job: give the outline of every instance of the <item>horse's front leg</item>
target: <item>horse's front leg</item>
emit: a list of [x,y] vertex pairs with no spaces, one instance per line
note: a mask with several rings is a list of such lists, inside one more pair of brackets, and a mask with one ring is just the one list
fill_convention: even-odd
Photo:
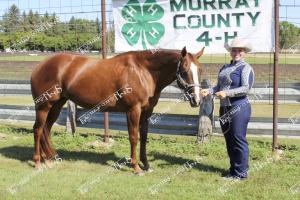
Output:
[[151,109],[147,111],[143,111],[141,115],[140,122],[140,159],[142,162],[144,166],[143,169],[147,171],[151,170],[150,169],[150,166],[147,159],[146,148],[148,132],[148,128],[149,122],[148,118],[152,116],[151,115],[153,111],[153,109]]
[[139,138],[139,124],[141,113],[141,109],[140,105],[138,105],[131,108],[131,110],[127,112],[127,124],[128,126],[129,138],[131,146],[131,164],[134,169],[134,172],[139,175],[143,174],[143,172],[139,166],[136,154],[136,149]]

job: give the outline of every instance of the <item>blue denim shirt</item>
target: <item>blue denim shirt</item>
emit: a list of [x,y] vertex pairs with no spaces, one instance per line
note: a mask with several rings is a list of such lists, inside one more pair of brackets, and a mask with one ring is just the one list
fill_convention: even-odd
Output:
[[248,100],[247,95],[252,87],[254,82],[254,72],[252,67],[247,63],[243,60],[235,61],[235,62],[231,61],[231,63],[223,66],[220,71],[218,77],[218,82],[216,86],[209,89],[209,94],[214,94],[220,91],[225,91],[227,95],[226,98],[220,100],[221,106],[229,106],[238,105]]

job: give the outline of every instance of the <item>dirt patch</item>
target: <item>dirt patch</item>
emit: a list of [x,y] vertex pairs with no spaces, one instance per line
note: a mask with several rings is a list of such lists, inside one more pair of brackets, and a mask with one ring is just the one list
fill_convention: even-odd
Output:
[[90,147],[95,149],[98,148],[108,148],[112,147],[115,141],[111,138],[110,137],[108,143],[102,142],[104,141],[96,140],[97,141],[87,143],[86,145]]
[[8,137],[7,136],[6,134],[0,133],[0,140],[4,140]]

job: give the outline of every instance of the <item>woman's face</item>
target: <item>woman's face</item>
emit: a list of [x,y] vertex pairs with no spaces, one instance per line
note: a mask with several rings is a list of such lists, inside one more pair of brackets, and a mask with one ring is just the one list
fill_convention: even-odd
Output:
[[242,48],[233,48],[230,53],[231,57],[233,61],[237,61],[241,60],[244,56],[245,54],[245,50]]

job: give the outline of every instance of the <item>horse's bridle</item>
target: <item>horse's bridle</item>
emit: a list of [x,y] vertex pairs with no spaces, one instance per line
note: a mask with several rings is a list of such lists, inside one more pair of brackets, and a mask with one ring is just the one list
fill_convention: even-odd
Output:
[[193,87],[199,87],[201,90],[201,85],[199,84],[190,84],[188,83],[182,78],[180,70],[181,61],[178,62],[178,63],[176,75],[176,80],[178,87],[184,90],[185,92],[189,90]]

